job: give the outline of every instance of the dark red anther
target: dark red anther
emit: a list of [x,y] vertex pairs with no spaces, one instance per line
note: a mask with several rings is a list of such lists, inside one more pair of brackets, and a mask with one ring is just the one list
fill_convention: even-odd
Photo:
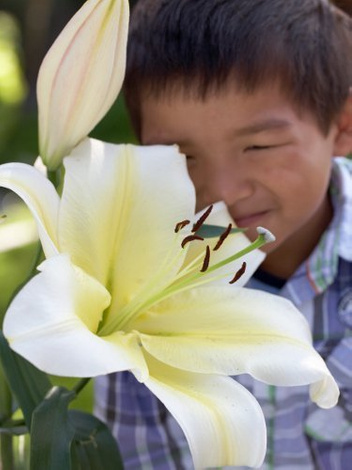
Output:
[[190,223],[190,220],[185,220],[178,222],[175,227],[175,233],[177,233],[186,226]]
[[237,281],[242,277],[246,270],[246,262],[243,262],[242,266],[241,267],[236,273],[232,280],[229,283],[229,284],[233,284]]
[[213,205],[210,205],[207,210],[203,213],[196,223],[193,225],[192,232],[197,232],[201,227],[204,223],[207,218],[210,214],[213,208]]
[[182,248],[184,248],[186,244],[190,242],[195,240],[204,241],[204,238],[201,237],[196,235],[190,235],[186,237],[185,237],[181,244]]
[[221,234],[217,243],[213,249],[215,251],[219,249],[223,243],[230,233],[232,229],[232,224],[230,223],[226,230]]
[[206,249],[206,251],[205,256],[203,262],[202,268],[201,268],[200,272],[206,272],[207,268],[208,270],[210,259],[210,248],[207,244]]

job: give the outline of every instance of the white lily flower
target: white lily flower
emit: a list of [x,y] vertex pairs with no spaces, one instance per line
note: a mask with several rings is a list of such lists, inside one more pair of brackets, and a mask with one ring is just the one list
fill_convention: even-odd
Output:
[[[236,465],[259,466],[264,458],[266,443],[265,423],[261,409],[253,396],[229,376],[245,373],[272,385],[310,385],[312,399],[325,408],[337,402],[338,389],[324,362],[312,346],[309,328],[303,316],[287,301],[279,297],[241,287],[243,276],[233,286],[227,283],[242,264],[242,259],[223,265],[218,262],[250,244],[241,233],[229,235],[218,250],[213,251],[219,240],[190,240],[194,234],[195,192],[187,173],[186,163],[175,147],[154,146],[150,147],[118,146],[87,139],[64,160],[65,176],[62,197],[57,195],[53,186],[38,170],[25,164],[13,163],[0,166],[0,185],[13,190],[23,198],[35,217],[47,259],[39,268],[40,273],[30,280],[14,299],[5,317],[4,333],[13,349],[46,372],[57,375],[89,377],[128,369],[165,404],[181,425],[188,440],[196,469],[215,466]],[[256,251],[245,257],[249,273],[262,261],[262,254]],[[222,206],[217,206],[205,223],[224,223]],[[189,224],[176,224],[184,219],[189,219]]]
[[44,162],[50,170],[55,170],[61,163],[63,158],[91,131],[107,112],[117,97],[122,85],[125,70],[127,37],[129,16],[129,0],[88,0],[73,17],[60,34],[44,58],[39,73],[37,85],[37,94],[39,118],[39,144],[40,154]]

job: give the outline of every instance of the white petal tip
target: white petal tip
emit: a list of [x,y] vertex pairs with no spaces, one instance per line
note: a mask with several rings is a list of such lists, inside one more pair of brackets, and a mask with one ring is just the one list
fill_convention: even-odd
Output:
[[40,156],[38,156],[34,163],[34,167],[38,170],[45,176],[47,176],[47,168],[42,159]]
[[340,393],[339,388],[333,377],[330,374],[321,380],[315,383],[311,384],[310,390],[310,394],[312,401],[316,403],[320,408],[326,409],[333,408],[338,402],[339,397]]
[[263,235],[266,243],[270,243],[275,241],[276,239],[276,237],[267,229],[263,227],[257,227],[257,232],[259,235]]

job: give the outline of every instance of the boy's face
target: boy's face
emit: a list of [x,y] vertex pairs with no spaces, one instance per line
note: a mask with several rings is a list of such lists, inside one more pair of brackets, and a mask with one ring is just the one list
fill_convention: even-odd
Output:
[[269,229],[276,237],[276,242],[263,248],[265,252],[280,255],[281,262],[292,268],[270,265],[271,254],[267,258],[267,269],[277,275],[288,276],[301,263],[314,247],[330,220],[332,211],[327,193],[337,128],[333,125],[326,137],[322,134],[313,118],[307,113],[298,113],[276,86],[268,86],[249,94],[230,88],[220,94],[210,96],[203,100],[187,97],[180,91],[167,98],[157,98],[148,97],[141,103],[141,139],[143,144],[178,144],[181,150],[187,157],[189,172],[197,191],[197,210],[202,209],[214,202],[223,199],[238,227],[248,227],[247,235],[253,240],[256,236],[256,226],[262,226]]

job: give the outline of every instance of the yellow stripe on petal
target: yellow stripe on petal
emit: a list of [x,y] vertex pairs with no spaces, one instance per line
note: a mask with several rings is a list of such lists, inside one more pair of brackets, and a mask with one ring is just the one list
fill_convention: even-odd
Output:
[[113,278],[114,282],[113,297],[118,303],[119,307],[123,307],[137,296],[143,301],[159,293],[172,282],[183,263],[186,251],[181,248],[182,235],[175,234],[174,229],[176,224],[179,220],[191,217],[194,213],[195,203],[195,191],[188,174],[185,157],[179,153],[177,146],[152,146],[146,147],[130,146],[130,151],[135,163],[136,176],[135,185],[131,191],[133,199],[127,224],[122,226],[123,233],[120,246],[116,247],[116,254]]
[[266,447],[266,434],[264,418],[260,407],[255,399],[246,389],[230,378],[215,376],[189,373],[171,368],[149,356],[147,358],[150,376],[145,384],[164,404],[174,416],[183,430],[189,444],[196,470],[227,465],[236,466],[240,465],[259,466],[264,458]]
[[118,240],[126,226],[133,201],[133,190],[137,183],[135,174],[136,170],[134,160],[124,145],[117,146],[92,139],[85,139],[72,153],[65,161],[65,183],[61,203],[59,230],[60,244],[63,251],[69,252],[74,263],[79,266],[104,285],[108,285],[114,266],[115,246]]

